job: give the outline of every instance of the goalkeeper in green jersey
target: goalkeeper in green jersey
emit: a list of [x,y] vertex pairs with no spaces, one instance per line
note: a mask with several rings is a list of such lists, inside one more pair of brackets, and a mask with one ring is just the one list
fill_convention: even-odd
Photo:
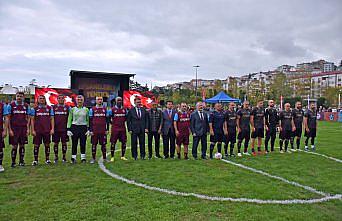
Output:
[[71,163],[74,164],[76,163],[77,150],[78,142],[80,143],[81,157],[81,162],[84,163],[86,162],[86,142],[87,138],[90,134],[89,127],[89,109],[86,107],[84,107],[84,98],[82,95],[78,95],[76,99],[76,106],[70,109],[68,118],[67,131],[68,136],[70,136],[72,141],[72,152]]

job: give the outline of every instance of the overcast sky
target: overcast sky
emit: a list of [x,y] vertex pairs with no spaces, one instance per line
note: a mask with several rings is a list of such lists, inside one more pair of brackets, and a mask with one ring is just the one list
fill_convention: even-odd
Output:
[[301,62],[323,59],[337,63],[342,59],[342,0],[320,0],[293,1],[275,0],[264,1],[246,0],[173,0],[169,1],[161,0],[150,1],[146,0],[103,1],[69,0],[40,0],[34,1],[0,0],[0,70],[1,84],[10,83],[17,85],[26,85],[34,77],[40,84],[61,87],[69,86],[69,71],[73,69],[131,73],[137,74],[136,79],[142,83],[163,85],[167,83],[194,79],[193,65],[200,65],[198,78],[225,78],[229,75],[237,76],[245,73],[271,70],[282,64],[295,64]]

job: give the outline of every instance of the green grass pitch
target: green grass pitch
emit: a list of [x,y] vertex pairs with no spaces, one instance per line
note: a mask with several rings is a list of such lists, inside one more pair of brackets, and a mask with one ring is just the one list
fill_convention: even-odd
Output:
[[[321,203],[281,205],[211,201],[190,197],[175,196],[149,190],[127,184],[112,178],[100,170],[98,164],[69,164],[47,165],[43,164],[44,154],[43,146],[40,151],[40,164],[37,168],[30,166],[33,158],[32,144],[26,147],[26,167],[10,169],[10,148],[6,146],[4,164],[5,172],[0,174],[0,220],[155,220],[342,220],[342,200],[333,200]],[[153,186],[184,192],[189,192],[213,196],[241,198],[272,199],[300,199],[319,198],[320,196],[301,188],[216,160],[200,160],[194,161],[153,159],[144,161],[140,160],[136,161],[131,160],[131,152],[128,150],[126,155],[130,160],[121,162],[117,151],[115,163],[105,163],[106,168],[126,178]],[[276,152],[266,156],[235,158],[230,160],[250,167],[332,194],[342,194],[342,167],[341,163],[322,157],[302,152],[298,152],[290,154],[280,154],[276,148]],[[342,159],[342,123],[319,122],[318,136],[316,142],[317,152],[340,159]],[[90,158],[90,145],[88,141],[87,158]],[[53,159],[53,148],[51,148],[51,159]],[[67,153],[70,160],[70,146]],[[302,137],[301,148],[305,145]],[[97,157],[101,156],[99,147]]]

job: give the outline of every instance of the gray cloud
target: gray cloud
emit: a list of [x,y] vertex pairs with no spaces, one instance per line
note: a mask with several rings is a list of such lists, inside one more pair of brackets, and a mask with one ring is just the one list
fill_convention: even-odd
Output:
[[321,1],[279,1],[254,1],[250,0],[232,1],[216,0],[198,1],[194,0],[184,1],[136,1],[86,1],[82,0],[70,1],[65,0],[53,1],[46,0],[26,1],[13,1],[0,1],[0,72],[3,81],[24,84],[32,78],[37,78],[39,82],[61,87],[69,86],[68,70],[76,69],[136,73],[138,80],[144,83],[163,84],[170,82],[188,80],[194,77],[193,65],[197,64],[201,65],[199,76],[204,78],[224,78],[228,75],[240,75],[246,73],[272,69],[281,64],[293,64],[322,58],[337,62],[341,59],[342,44],[340,39],[342,35],[342,4],[339,0]]

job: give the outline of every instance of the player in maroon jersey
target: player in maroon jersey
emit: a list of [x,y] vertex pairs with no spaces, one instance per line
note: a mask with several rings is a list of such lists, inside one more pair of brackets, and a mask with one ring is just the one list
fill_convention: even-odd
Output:
[[108,129],[107,118],[108,112],[107,114],[107,109],[103,104],[103,98],[101,97],[96,97],[96,106],[92,107],[89,111],[90,127],[91,138],[92,148],[92,158],[90,161],[91,164],[94,164],[96,159],[96,154],[97,144],[100,144],[103,157],[103,160],[107,161],[106,160],[106,148]]
[[61,94],[60,94],[57,99],[58,100],[58,104],[53,106],[54,116],[54,121],[55,125],[54,128],[55,130],[53,135],[52,140],[54,143],[54,152],[55,156],[54,163],[58,163],[58,150],[59,142],[63,143],[62,144],[62,162],[65,163],[67,162],[66,158],[67,146],[67,142],[69,141],[69,137],[67,135],[67,124],[69,112],[70,107],[64,104],[65,102],[65,96]]
[[38,161],[39,149],[40,145],[43,143],[45,147],[46,164],[52,164],[49,158],[50,152],[51,135],[55,134],[54,133],[54,112],[51,106],[46,105],[46,100],[44,96],[40,95],[37,102],[37,106],[32,109],[31,112],[32,131],[34,148],[34,160],[32,166],[38,165]]
[[16,159],[18,147],[19,145],[19,166],[24,166],[25,145],[27,142],[27,138],[29,134],[30,121],[29,112],[30,114],[29,106],[24,103],[24,92],[16,92],[16,100],[7,106],[8,116],[7,114],[8,120],[8,127],[10,139],[10,145],[12,145],[12,152],[11,150],[12,162],[11,167],[16,167]]
[[126,127],[125,123],[127,118],[127,110],[123,108],[122,99],[121,97],[117,97],[116,100],[116,105],[110,110],[109,111],[109,117],[111,117],[111,122],[112,126],[111,133],[111,161],[113,162],[114,160],[115,146],[118,140],[121,142],[121,160],[127,160],[127,158],[125,158],[126,144],[127,142]]
[[176,136],[176,148],[178,159],[182,158],[181,157],[181,146],[183,143],[184,149],[184,159],[186,160],[190,159],[188,157],[188,150],[190,131],[190,114],[187,109],[187,104],[183,102],[182,104],[181,102],[181,110],[177,113],[175,114],[174,119],[174,125]]
[[0,103],[0,172],[3,172],[4,170],[2,163],[3,161],[3,157],[4,153],[3,150],[5,147],[4,139],[7,135],[8,122],[7,119],[6,115],[8,114],[7,109],[7,105]]

